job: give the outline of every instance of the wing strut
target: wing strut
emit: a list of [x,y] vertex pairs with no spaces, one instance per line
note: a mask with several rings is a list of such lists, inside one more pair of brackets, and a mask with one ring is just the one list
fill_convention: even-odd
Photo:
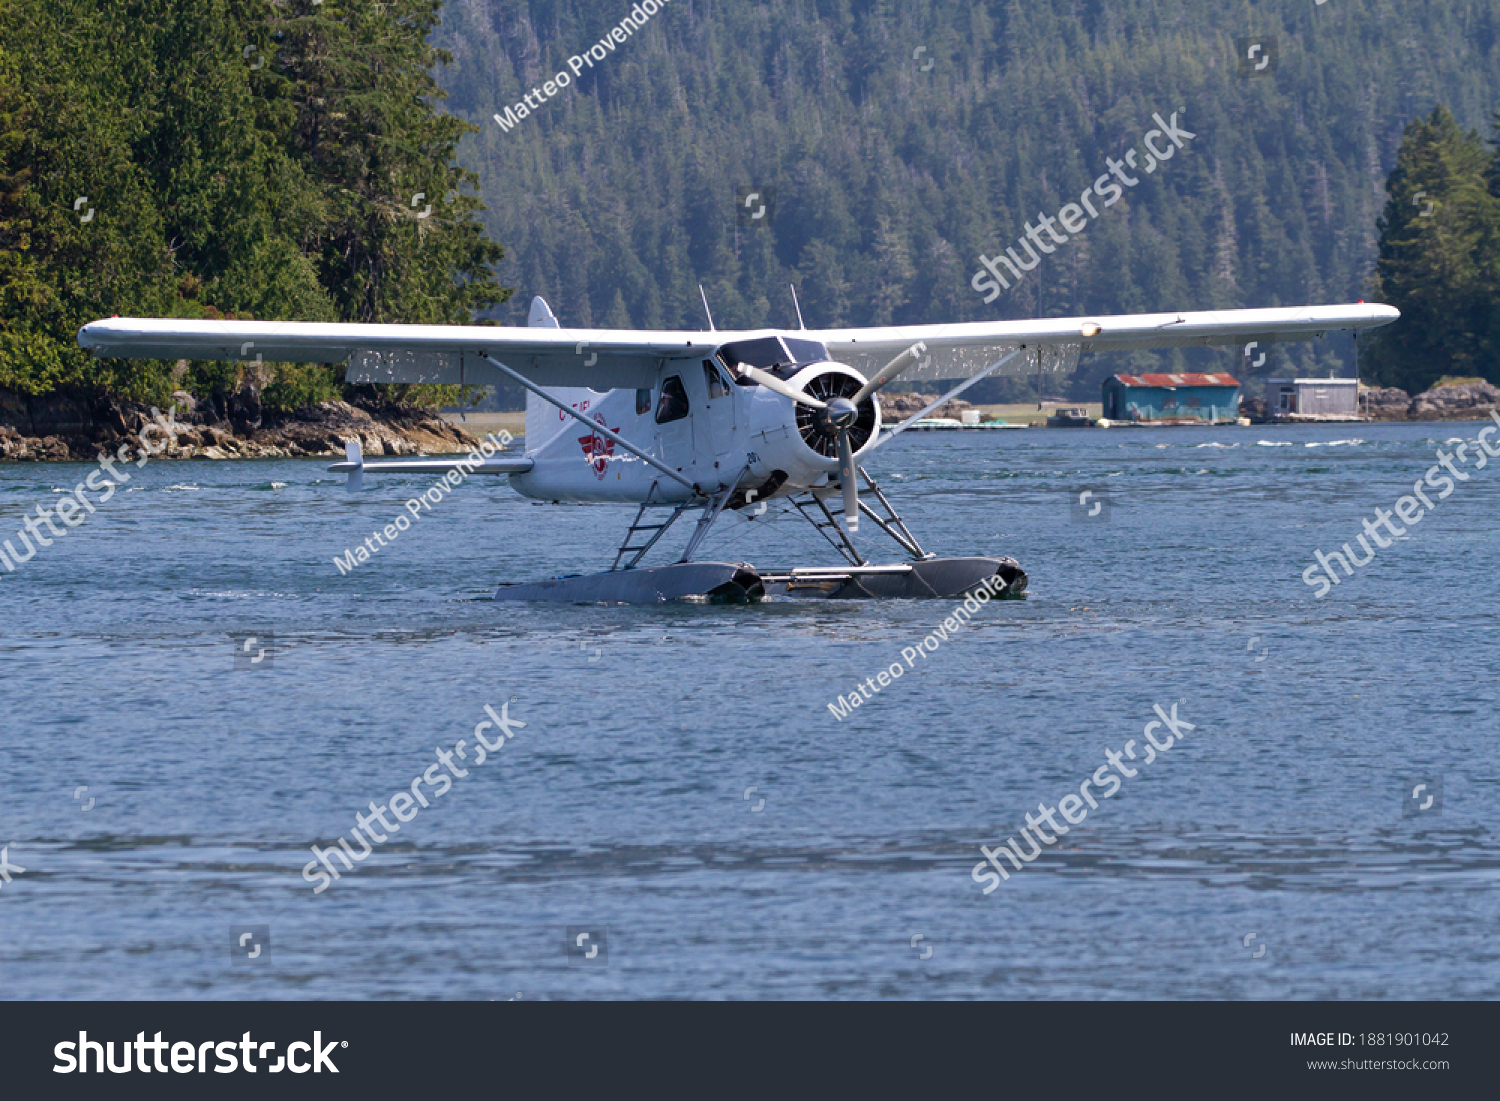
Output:
[[480,357],[528,390],[566,414],[571,416],[599,435],[612,441],[636,457],[689,489],[696,495],[699,491],[695,484],[600,423],[592,421],[512,369],[482,351]]
[[705,504],[697,527],[692,535],[679,563],[688,563],[711,527],[740,483],[750,471],[747,464],[728,487]]
[[865,452],[866,457],[876,449],[886,443],[905,430],[916,421],[926,416],[993,372],[1009,360],[1026,349],[1023,345],[940,397],[918,412],[908,417],[895,428],[878,440],[875,445]]

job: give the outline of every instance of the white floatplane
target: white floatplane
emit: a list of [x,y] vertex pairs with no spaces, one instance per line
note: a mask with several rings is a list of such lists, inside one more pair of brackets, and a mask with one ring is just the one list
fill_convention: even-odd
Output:
[[[646,602],[686,597],[743,600],[790,593],[839,597],[950,597],[1001,581],[1006,596],[1024,593],[1027,576],[1013,559],[1001,556],[939,559],[921,546],[863,466],[877,449],[1013,359],[1026,371],[1038,355],[1055,370],[1076,362],[1080,352],[1296,341],[1386,325],[1400,316],[1392,306],[1365,304],[828,330],[640,331],[562,328],[543,299],[535,298],[527,328],[110,318],[81,328],[79,345],[102,357],[345,364],[348,383],[485,385],[514,382],[528,390],[524,454],[486,460],[474,472],[507,475],[517,492],[537,500],[633,503],[639,510],[608,572],[499,588],[497,599]],[[841,566],[762,570],[742,562],[696,562],[692,558],[718,516],[786,497],[845,559]],[[898,378],[964,381],[890,430],[883,427],[877,393]],[[351,491],[367,472],[447,472],[467,459],[363,461],[356,442],[331,470],[348,474]],[[688,511],[699,517],[680,559],[669,566],[641,567],[643,558]],[[895,541],[908,561],[872,566],[854,541],[862,516]]]

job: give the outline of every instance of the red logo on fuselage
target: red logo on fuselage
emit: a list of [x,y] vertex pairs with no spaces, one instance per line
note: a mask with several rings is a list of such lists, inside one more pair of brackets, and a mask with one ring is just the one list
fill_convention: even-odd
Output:
[[[608,461],[614,454],[615,442],[595,432],[578,438],[586,460],[593,468],[599,480],[603,480],[606,474]],[[595,420],[602,425],[606,424],[602,414],[595,414]],[[611,431],[618,432],[620,428],[616,427]]]

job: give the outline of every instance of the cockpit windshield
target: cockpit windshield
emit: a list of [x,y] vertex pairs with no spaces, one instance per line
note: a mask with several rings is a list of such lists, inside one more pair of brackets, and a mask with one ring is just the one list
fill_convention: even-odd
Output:
[[779,336],[772,336],[728,343],[719,348],[717,354],[721,362],[738,378],[740,374],[737,368],[743,364],[774,372],[779,369],[826,360],[829,354],[820,342]]

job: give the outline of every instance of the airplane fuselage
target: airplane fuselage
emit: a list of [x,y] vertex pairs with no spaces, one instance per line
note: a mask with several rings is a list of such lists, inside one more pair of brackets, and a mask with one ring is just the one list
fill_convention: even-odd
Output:
[[[738,384],[724,366],[712,359],[666,360],[652,389],[633,390],[558,389],[552,392],[574,409],[610,429],[683,476],[699,490],[697,494],[643,462],[558,409],[540,402],[528,406],[525,455],[536,463],[530,472],[511,475],[510,485],[528,498],[556,501],[639,502],[677,502],[720,492],[736,484],[759,500],[798,493],[825,484],[839,469],[836,455],[792,401],[760,386]],[[785,380],[794,387],[829,392],[856,390],[865,380],[858,372],[842,364],[826,361],[801,366]],[[875,444],[880,423],[878,401],[871,396],[857,457]]]

